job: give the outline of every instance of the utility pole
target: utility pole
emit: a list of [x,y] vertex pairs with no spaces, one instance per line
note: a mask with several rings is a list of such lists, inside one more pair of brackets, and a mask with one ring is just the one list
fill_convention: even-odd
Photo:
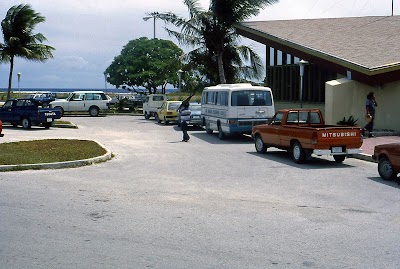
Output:
[[392,0],[392,16],[394,16],[394,0]]

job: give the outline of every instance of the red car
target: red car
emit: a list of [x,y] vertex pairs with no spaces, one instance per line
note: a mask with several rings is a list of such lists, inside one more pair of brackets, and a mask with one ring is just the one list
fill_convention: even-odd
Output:
[[389,143],[391,144],[376,145],[374,149],[373,159],[378,163],[378,172],[382,179],[386,180],[390,180],[395,179],[400,172],[400,143]]

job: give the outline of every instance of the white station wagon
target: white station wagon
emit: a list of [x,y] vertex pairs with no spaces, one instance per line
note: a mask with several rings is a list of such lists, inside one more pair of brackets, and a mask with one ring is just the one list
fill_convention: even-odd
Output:
[[54,108],[60,107],[62,116],[66,112],[88,112],[90,116],[98,116],[101,110],[109,110],[109,103],[111,99],[104,92],[100,91],[74,91],[65,99],[57,99],[51,102],[50,106]]

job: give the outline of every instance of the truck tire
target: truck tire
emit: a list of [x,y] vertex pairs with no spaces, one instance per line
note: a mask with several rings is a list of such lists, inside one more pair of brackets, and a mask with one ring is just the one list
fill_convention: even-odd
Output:
[[218,136],[220,140],[222,140],[226,139],[226,135],[225,134],[222,130],[220,122],[218,122]]
[[394,170],[392,165],[387,157],[383,156],[384,157],[379,158],[378,163],[378,172],[382,179],[387,180],[392,180],[396,178],[397,174]]
[[144,115],[144,116],[147,121],[150,117],[150,116],[145,110]]
[[48,129],[54,124],[50,123],[44,123],[43,125],[45,129]]
[[24,129],[30,129],[31,127],[31,121],[29,117],[24,117],[23,119],[22,117],[21,124]]
[[54,108],[59,108],[60,110],[60,115],[61,117],[64,116],[64,111],[62,107],[58,106],[57,106]]
[[157,113],[155,115],[155,120],[158,122],[156,123],[161,123],[161,119],[159,117]]
[[89,108],[89,115],[93,117],[97,117],[99,114],[99,108],[95,106],[93,106]]
[[255,142],[255,147],[257,152],[263,154],[267,151],[267,147],[263,141],[260,135],[256,135],[254,140]]
[[292,157],[294,161],[294,162],[299,164],[304,162],[305,158],[305,152],[301,145],[298,141],[294,141],[292,145]]
[[333,155],[333,157],[335,161],[335,162],[340,163],[341,163],[346,159],[346,155]]

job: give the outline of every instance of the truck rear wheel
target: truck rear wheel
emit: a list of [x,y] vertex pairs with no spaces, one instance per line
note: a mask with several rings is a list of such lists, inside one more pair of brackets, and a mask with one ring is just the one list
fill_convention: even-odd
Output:
[[222,130],[221,124],[219,122],[218,124],[218,136],[220,140],[222,140],[226,139],[226,135],[225,134]]
[[263,141],[260,135],[256,135],[255,138],[255,147],[257,152],[263,154],[267,151],[267,147]]
[[29,117],[26,117],[21,120],[21,125],[22,125],[24,129],[30,129],[31,127],[31,119],[30,121]]
[[335,162],[340,163],[341,163],[345,160],[346,156],[347,155],[333,155],[333,157],[335,161]]
[[299,164],[304,162],[305,158],[305,152],[301,145],[298,141],[295,141],[292,145],[292,157],[294,161],[294,162],[299,163]]
[[147,121],[150,117],[150,116],[145,110],[144,115],[144,116]]

